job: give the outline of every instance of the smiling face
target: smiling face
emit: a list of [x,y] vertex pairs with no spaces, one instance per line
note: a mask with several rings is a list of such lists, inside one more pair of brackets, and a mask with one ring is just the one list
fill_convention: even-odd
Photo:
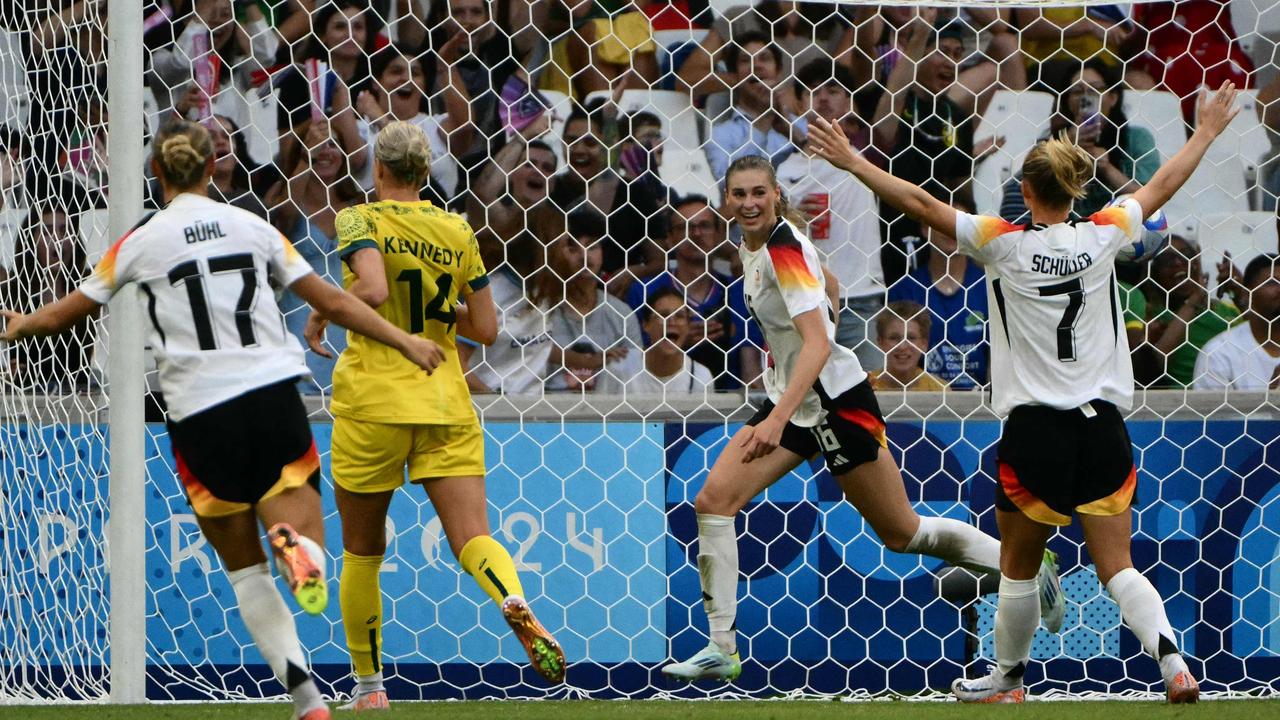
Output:
[[877,345],[886,356],[885,371],[897,378],[912,378],[917,372],[927,344],[928,338],[920,324],[914,321],[904,321],[893,315],[884,325],[878,334]]
[[377,79],[378,86],[391,100],[393,107],[412,111],[415,115],[424,94],[425,74],[421,62],[399,55],[390,61]]
[[225,173],[234,171],[236,164],[236,158],[234,152],[234,145],[231,133],[235,131],[231,121],[220,116],[215,116],[212,121],[207,125],[213,145],[215,162],[215,172]]
[[650,348],[668,352],[673,351],[682,352],[689,332],[689,312],[683,301],[677,295],[664,295],[649,302],[651,311],[643,324],[643,328],[650,341]]
[[740,169],[730,174],[727,182],[726,209],[731,217],[738,222],[744,233],[755,234],[772,229],[777,221],[777,206],[780,196],[780,190],[773,175],[765,169]]
[[951,87],[956,79],[957,65],[963,57],[963,45],[959,39],[948,37],[940,38],[937,45],[933,50],[923,61],[923,70],[918,72],[921,85],[932,94],[939,94]]
[[1167,303],[1169,307],[1179,307],[1195,289],[1201,286],[1202,272],[1199,248],[1182,238],[1174,236],[1168,247],[1161,251],[1152,262],[1152,276],[1155,281],[1167,294]]
[[330,17],[324,27],[321,36],[321,41],[334,57],[348,59],[356,57],[363,53],[363,48],[367,39],[367,25],[362,11],[355,8],[343,8]]
[[605,148],[599,140],[594,128],[587,118],[579,117],[571,120],[566,124],[563,134],[563,139],[568,151],[568,160],[571,169],[584,179],[593,178],[603,170],[605,165]]
[[345,156],[336,139],[332,136],[308,149],[312,171],[319,179],[329,185],[334,184],[343,173]]
[[529,208],[544,200],[548,194],[548,180],[555,173],[556,161],[554,154],[548,149],[535,146],[528,149],[525,162],[521,163],[509,176],[511,194],[522,207]]
[[197,16],[212,33],[212,46],[219,49],[233,36],[236,25],[231,0],[199,0],[194,7]]

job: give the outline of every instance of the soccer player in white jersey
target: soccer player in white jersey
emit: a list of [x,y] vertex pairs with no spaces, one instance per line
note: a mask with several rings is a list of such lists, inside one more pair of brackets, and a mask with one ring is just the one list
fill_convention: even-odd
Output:
[[260,652],[293,699],[297,720],[325,720],[331,716],[311,676],[292,615],[275,587],[263,553],[258,523],[267,528],[278,566],[305,612],[319,615],[327,605],[318,455],[295,380],[307,372],[300,343],[286,330],[269,282],[273,279],[293,291],[334,322],[392,346],[429,373],[444,357],[436,344],[396,328],[355,297],[322,281],[279,232],[253,214],[210,199],[206,194],[215,161],[211,137],[201,125],[179,121],[165,128],[154,140],[152,166],[163,187],[166,205],[113,245],[87,280],[72,293],[27,315],[5,311],[4,341],[60,333],[98,311],[126,283],[135,282],[146,297],[149,333],[168,410],[168,428],[179,475],[203,533],[225,564],[242,618]]
[[1037,565],[1048,538],[1078,514],[1098,576],[1147,653],[1158,660],[1170,703],[1195,702],[1200,689],[1182,657],[1156,588],[1133,567],[1130,550],[1136,469],[1122,412],[1132,407],[1133,373],[1113,267],[1117,251],[1141,238],[1144,218],[1158,211],[1190,176],[1211,144],[1235,115],[1235,87],[1227,81],[1211,99],[1201,98],[1198,127],[1185,146],[1130,198],[1078,222],[1066,222],[1074,200],[1084,197],[1083,185],[1094,175],[1094,158],[1066,139],[1052,139],[1033,148],[1024,162],[1022,187],[1033,221],[1028,227],[957,211],[916,186],[880,170],[853,151],[839,127],[821,120],[811,125],[810,142],[821,156],[858,177],[884,200],[935,230],[958,239],[960,251],[985,264],[991,308],[992,402],[996,413],[1007,418],[998,448],[997,518],[1001,536],[1001,579],[995,625],[996,665],[985,678],[954,681],[953,694],[965,702],[1021,702],[1025,696],[1023,679],[1040,610],[1035,598]]
[[[902,477],[887,447],[884,422],[866,374],[853,351],[835,342],[835,309],[821,279],[823,274],[816,249],[789,216],[773,167],[761,156],[746,156],[732,163],[726,175],[726,207],[743,231],[741,248],[747,305],[769,348],[769,365],[765,378],[768,400],[734,436],[717,459],[695,501],[699,532],[698,566],[712,642],[687,661],[664,666],[663,673],[682,680],[734,680],[742,670],[736,646],[736,597],[739,567],[733,518],[750,500],[806,460],[822,453],[831,474],[886,547],[895,552],[927,554],[983,574],[999,572],[999,542],[972,526],[953,519],[918,516],[907,499]],[[1054,556],[1043,555],[1040,568],[1047,625],[1061,621],[1062,607]]]

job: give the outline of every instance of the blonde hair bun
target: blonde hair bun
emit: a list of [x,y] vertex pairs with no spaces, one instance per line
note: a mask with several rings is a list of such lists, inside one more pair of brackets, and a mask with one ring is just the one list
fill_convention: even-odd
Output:
[[199,124],[183,120],[174,122],[164,127],[158,135],[153,146],[153,156],[167,185],[178,190],[190,189],[200,184],[204,177],[208,161],[213,154],[213,144],[208,130]]
[[1085,197],[1086,193],[1085,186],[1093,176],[1095,162],[1091,155],[1064,136],[1051,138],[1035,146],[1028,154],[1023,166],[1023,178],[1028,181],[1037,197],[1046,204],[1054,208],[1069,207],[1072,201]]
[[391,171],[394,176],[403,183],[418,186],[429,173],[432,159],[431,147],[425,132],[417,125],[404,121],[394,121],[383,128],[377,136],[374,152],[376,159]]

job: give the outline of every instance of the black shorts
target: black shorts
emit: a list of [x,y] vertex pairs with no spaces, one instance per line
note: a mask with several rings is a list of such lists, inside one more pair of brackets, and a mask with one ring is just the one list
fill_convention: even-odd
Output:
[[179,476],[195,514],[206,517],[218,517],[245,511],[261,500],[308,483],[319,489],[319,459],[305,408],[297,390],[295,378],[254,390],[179,421],[168,423],[168,430]]
[[1136,468],[1133,461],[1131,441],[1120,411],[1111,403],[1094,399],[1090,404],[1096,415],[1089,417],[1080,409],[1060,410],[1044,406],[1026,405],[1015,408],[1007,418],[997,450],[998,478],[996,507],[1005,511],[1020,511],[1033,520],[1046,524],[1063,526],[1071,524],[1073,513],[1108,516],[1119,514],[1132,506],[1136,484]]
[[[842,475],[865,463],[875,461],[881,448],[887,448],[885,424],[873,390],[868,381],[864,381],[832,400],[819,390],[819,395],[826,413],[824,420],[815,427],[805,428],[790,422],[785,426],[779,446],[809,460],[823,452],[829,470],[834,475]],[[744,425],[753,426],[763,421],[774,408],[774,404],[767,400]]]

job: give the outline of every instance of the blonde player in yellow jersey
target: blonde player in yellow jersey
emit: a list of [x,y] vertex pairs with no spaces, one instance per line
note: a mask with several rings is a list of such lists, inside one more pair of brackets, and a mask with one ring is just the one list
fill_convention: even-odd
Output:
[[[392,122],[380,132],[375,143],[374,180],[379,202],[344,209],[337,217],[338,250],[344,260],[344,286],[398,328],[435,341],[443,350],[445,359],[430,377],[392,351],[352,333],[333,374],[331,464],[342,527],[344,552],[340,581],[340,598],[344,627],[358,683],[349,710],[387,709],[379,653],[382,616],[379,574],[385,550],[385,520],[391,498],[406,478],[424,488],[441,521],[450,547],[462,566],[499,607],[529,655],[534,669],[550,682],[563,681],[565,667],[562,649],[529,610],[510,553],[490,536],[484,482],[483,435],[457,355],[456,334],[488,345],[497,334],[497,315],[474,233],[464,218],[419,200],[419,189],[430,168],[430,145],[421,128],[406,122]],[[322,354],[323,320],[313,313],[306,332],[311,349]]]

